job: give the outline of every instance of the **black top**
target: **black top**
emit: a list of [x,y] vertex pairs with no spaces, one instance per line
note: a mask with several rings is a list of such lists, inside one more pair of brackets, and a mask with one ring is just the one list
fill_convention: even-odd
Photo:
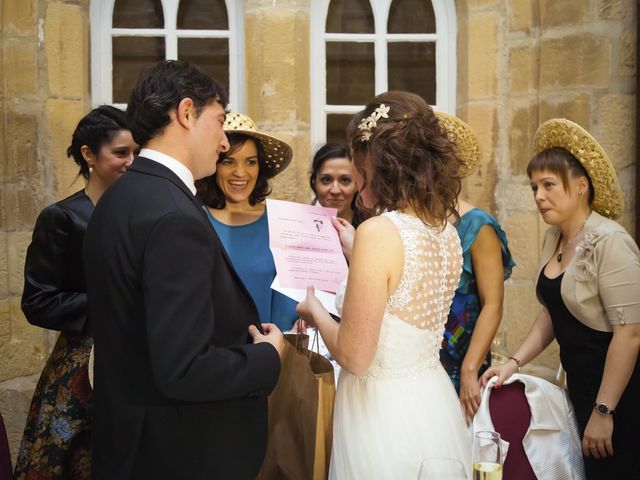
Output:
[[592,404],[598,392],[604,369],[608,349],[613,333],[597,331],[586,326],[570,313],[563,301],[560,288],[564,273],[554,278],[548,278],[542,269],[538,284],[538,290],[550,314],[556,339],[560,346],[560,357],[563,367],[567,374],[567,385],[572,395],[591,398]]
[[45,208],[40,214],[36,222],[31,243],[28,248],[25,262],[24,285],[22,300],[22,309],[27,319],[31,324],[45,328],[73,333],[87,332],[88,328],[87,319],[87,300],[82,255],[82,247],[87,225],[95,206],[82,190],[62,200]]
[[[538,293],[549,311],[555,336],[560,348],[560,356],[562,365],[566,372],[570,399],[574,407],[581,438],[592,413],[602,379],[609,346],[614,333],[594,330],[580,322],[567,308],[561,296],[561,284],[564,273],[554,278],[548,278],[544,273],[543,267],[538,280]],[[613,440],[614,456],[604,461],[585,457],[585,466],[588,479],[629,478],[639,478],[635,474],[640,475],[640,463],[638,453],[640,425],[640,359],[637,359],[635,368],[615,410]]]

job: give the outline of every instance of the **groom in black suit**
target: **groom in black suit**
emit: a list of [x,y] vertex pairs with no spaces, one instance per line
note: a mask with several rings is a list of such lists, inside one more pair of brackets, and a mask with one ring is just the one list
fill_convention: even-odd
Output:
[[255,304],[234,270],[195,193],[194,180],[214,174],[219,153],[230,148],[223,129],[227,99],[223,87],[189,63],[166,60],[145,73],[130,96],[127,115],[134,138],[143,148],[131,167],[99,200],[86,232],[84,253],[90,319],[95,339],[95,365],[92,469],[97,480],[155,479],[254,479],[261,465],[266,445],[267,425],[267,396],[277,383],[284,337],[274,324],[261,325]]

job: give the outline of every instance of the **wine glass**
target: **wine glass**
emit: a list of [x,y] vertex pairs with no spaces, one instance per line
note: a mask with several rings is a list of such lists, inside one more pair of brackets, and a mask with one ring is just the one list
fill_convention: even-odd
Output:
[[473,480],[502,480],[502,450],[501,439],[499,433],[490,431],[480,431],[475,433],[474,437],[472,457],[473,467]]
[[452,480],[466,480],[467,477],[463,463],[456,459],[444,457],[435,457],[425,459],[421,464],[418,476],[418,480],[437,480],[441,479]]

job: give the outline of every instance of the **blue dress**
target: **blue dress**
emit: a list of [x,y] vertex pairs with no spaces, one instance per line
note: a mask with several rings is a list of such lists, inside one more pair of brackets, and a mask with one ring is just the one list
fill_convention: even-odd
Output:
[[[473,208],[461,216],[460,220],[455,226],[460,238],[463,254],[463,269],[460,280],[453,299],[445,330],[442,348],[440,352],[440,359],[443,366],[449,375],[457,391],[460,389],[460,371],[462,363],[468,349],[475,326],[481,310],[481,306],[472,262],[471,247],[475,241],[481,228],[486,225],[490,225],[494,228],[501,245],[503,269],[505,281],[510,276],[514,263],[509,250],[506,235],[495,218],[482,210],[477,208]],[[479,371],[479,376],[490,366],[491,356],[489,352]]]
[[227,225],[215,219],[207,208],[208,216],[226,251],[236,271],[255,302],[262,323],[274,323],[283,331],[291,329],[298,316],[295,310],[297,302],[271,289],[271,284],[276,274],[275,264],[269,246],[268,222],[266,210],[257,221],[245,225],[233,226]]

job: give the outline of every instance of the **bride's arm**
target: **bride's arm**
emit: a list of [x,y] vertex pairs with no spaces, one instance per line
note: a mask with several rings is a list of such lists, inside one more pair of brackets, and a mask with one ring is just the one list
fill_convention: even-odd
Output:
[[362,374],[367,370],[373,358],[377,346],[381,323],[389,293],[394,290],[399,282],[403,266],[403,252],[400,236],[390,220],[383,217],[375,217],[363,223],[356,231],[341,321],[339,324],[333,320],[310,290],[306,300],[298,305],[298,312],[302,319],[318,328],[331,354],[342,367],[354,374]]

